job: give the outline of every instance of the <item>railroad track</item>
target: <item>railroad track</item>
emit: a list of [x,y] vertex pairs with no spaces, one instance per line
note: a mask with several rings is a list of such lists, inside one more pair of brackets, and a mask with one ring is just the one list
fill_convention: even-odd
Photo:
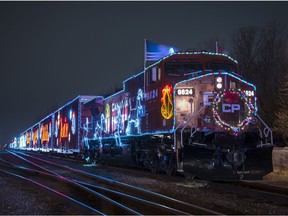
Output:
[[287,206],[288,204],[288,187],[281,187],[261,182],[263,181],[253,181],[244,180],[240,181],[217,181],[211,182],[209,185],[211,190],[212,188],[220,193],[228,193],[237,195],[239,197],[248,197],[254,200],[258,200],[262,202],[273,203],[277,204],[278,205]]
[[[217,212],[194,205],[165,196],[161,194],[127,184],[67,166],[62,165],[23,153],[11,151],[6,151],[11,155],[1,161],[1,171],[33,183],[65,198],[71,202],[75,203],[93,214],[115,214],[158,215],[178,215],[203,214],[207,215],[218,214],[222,214]],[[10,161],[13,154],[13,163]]]

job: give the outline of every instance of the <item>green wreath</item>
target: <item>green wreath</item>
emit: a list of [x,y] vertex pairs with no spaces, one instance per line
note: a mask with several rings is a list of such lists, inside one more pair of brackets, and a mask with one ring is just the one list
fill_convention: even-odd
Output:
[[[212,104],[213,117],[214,117],[216,123],[220,126],[226,130],[231,131],[235,134],[237,134],[247,126],[251,120],[254,113],[255,113],[255,109],[250,99],[248,99],[244,91],[233,89],[228,89],[230,90],[225,90],[218,93],[215,98]],[[246,115],[242,121],[240,123],[232,124],[227,123],[227,121],[223,121],[220,115],[219,106],[221,103],[223,106],[223,100],[225,95],[228,94],[232,94],[238,94],[239,99],[244,102],[244,110],[246,110]],[[242,109],[238,111],[243,111],[243,108],[239,108]]]

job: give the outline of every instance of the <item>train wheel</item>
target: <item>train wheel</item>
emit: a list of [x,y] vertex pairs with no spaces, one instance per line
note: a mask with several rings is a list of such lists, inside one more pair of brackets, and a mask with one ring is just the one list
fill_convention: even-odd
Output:
[[159,161],[157,155],[152,155],[149,159],[149,168],[151,171],[151,172],[155,174],[159,172]]
[[188,172],[184,172],[183,174],[186,179],[199,179],[199,177],[193,174]]
[[165,171],[168,176],[172,176],[175,175],[176,172],[176,168],[175,164],[171,164],[167,165],[167,167],[165,169]]
[[238,180],[242,180],[244,177],[246,166],[245,167],[245,162],[246,156],[244,152],[238,151],[234,154],[233,160],[234,159],[232,163],[233,172],[236,177]]
[[236,177],[238,180],[242,180],[244,178],[245,168],[245,163],[243,163],[245,162],[241,163],[241,165],[237,166],[238,165],[233,165],[233,172]]
[[155,174],[159,173],[159,168],[158,161],[156,160],[154,160],[150,162],[150,168],[151,172]]

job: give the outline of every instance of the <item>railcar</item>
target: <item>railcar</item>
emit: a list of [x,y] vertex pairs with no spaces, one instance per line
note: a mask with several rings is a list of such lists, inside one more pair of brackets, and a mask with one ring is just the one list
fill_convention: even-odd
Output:
[[[168,55],[153,63],[143,71],[131,77],[123,82],[123,89],[108,96],[98,96],[87,98],[72,110],[70,103],[57,111],[41,123],[37,127],[43,134],[44,128],[50,128],[52,141],[50,148],[72,149],[82,155],[83,159],[90,161],[100,160],[117,164],[122,164],[147,168],[155,173],[165,172],[169,175],[180,173],[188,177],[197,177],[209,179],[216,179],[252,177],[259,177],[269,173],[272,169],[271,161],[273,144],[273,138],[272,131],[258,115],[256,92],[256,87],[241,77],[238,73],[238,62],[228,55],[201,51],[202,52],[178,52]],[[22,134],[22,140],[33,142],[34,127],[31,127],[30,139],[26,132]],[[41,145],[49,147],[48,141],[42,138]],[[76,119],[73,124],[72,119],[73,115]],[[77,125],[73,130],[73,126]]]
[[220,179],[225,178],[241,178],[245,176],[260,176],[272,171],[271,158],[273,142],[272,131],[257,114],[256,86],[246,81],[238,74],[238,62],[227,55],[207,52],[179,52],[169,55],[151,65],[142,72],[128,79],[123,82],[123,89],[110,96],[97,101],[91,100],[84,105],[92,112],[89,122],[93,130],[87,138],[97,156],[115,163],[124,163],[141,165],[150,169],[154,172],[164,171],[170,175],[176,172],[182,173],[188,177],[198,176],[204,178]]
[[49,152],[77,155],[81,152],[81,148],[83,141],[83,130],[82,126],[85,122],[87,117],[90,116],[90,111],[84,108],[83,104],[96,96],[84,96],[82,95],[75,98],[67,103],[20,134],[19,139],[15,138],[15,140],[12,144],[12,148],[17,148],[34,151]]

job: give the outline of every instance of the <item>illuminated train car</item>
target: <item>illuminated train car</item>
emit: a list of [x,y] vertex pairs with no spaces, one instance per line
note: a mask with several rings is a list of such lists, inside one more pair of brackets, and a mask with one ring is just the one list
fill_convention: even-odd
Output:
[[21,134],[20,139],[20,148],[24,148],[32,150],[37,150],[40,148],[44,150],[48,150],[48,149],[52,148],[53,143],[52,142],[52,115],[50,115],[34,125],[30,128]]
[[203,52],[179,52],[169,55],[152,64],[142,72],[124,81],[122,90],[108,97],[90,100],[84,106],[92,112],[86,123],[88,130],[85,137],[86,143],[83,148],[90,149],[90,156],[120,163],[139,165],[149,168],[154,172],[165,171],[170,175],[178,171],[187,176],[197,176],[205,178],[242,178],[244,174],[252,176],[261,176],[271,171],[271,158],[273,142],[272,132],[257,114],[257,108],[256,87],[242,79],[237,73],[238,63],[228,55]]
[[81,125],[85,123],[86,117],[90,115],[90,111],[84,108],[83,104],[96,96],[79,96],[72,100],[48,116],[41,120],[30,128],[23,132],[17,141],[17,138],[14,142],[13,148],[17,148],[37,151],[48,152],[53,152],[69,154],[77,154],[81,151],[81,147],[83,142],[82,138],[83,136]]
[[51,113],[51,115],[45,118],[41,121],[40,120],[39,127],[39,131],[38,142],[39,142],[38,146],[42,149],[52,149],[53,147],[53,134],[52,127],[54,122],[53,121],[53,116]]

